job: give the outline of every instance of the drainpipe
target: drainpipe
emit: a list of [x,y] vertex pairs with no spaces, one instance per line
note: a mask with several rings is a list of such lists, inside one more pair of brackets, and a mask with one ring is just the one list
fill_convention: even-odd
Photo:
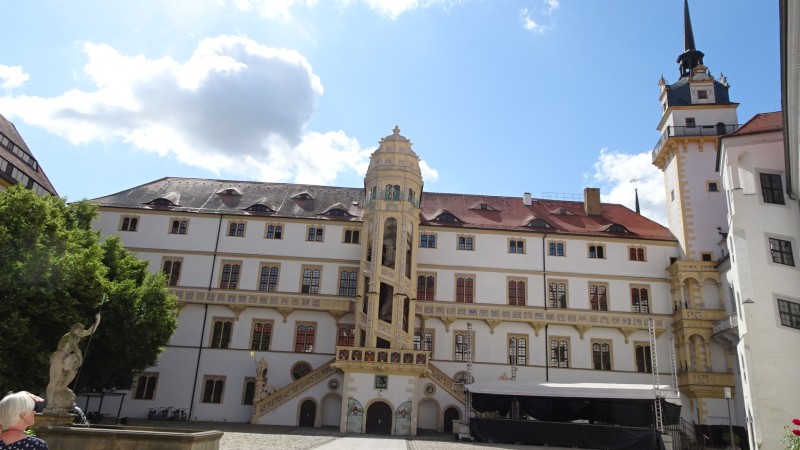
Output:
[[[194,405],[197,387],[197,381],[199,374],[199,368],[200,364],[205,332],[205,327],[207,322],[208,310],[208,303],[205,304],[203,323],[201,330],[201,335],[198,347],[198,353],[194,378],[193,386],[188,415],[189,420],[191,420],[193,412]],[[222,225],[223,215],[220,216],[214,251],[213,254],[209,280],[207,291],[211,291],[213,280],[213,274],[216,261]]]
[[[548,289],[546,276],[546,238],[548,234],[544,233],[542,240],[543,246],[542,244],[543,278],[543,288],[544,310],[547,311],[548,303]],[[548,342],[548,325],[546,322],[545,327],[545,366],[546,382],[549,382],[549,365]]]

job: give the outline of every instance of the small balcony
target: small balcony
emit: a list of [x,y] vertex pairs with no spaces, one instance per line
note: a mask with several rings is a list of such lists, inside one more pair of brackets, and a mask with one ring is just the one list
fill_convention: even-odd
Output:
[[401,372],[427,373],[430,356],[430,351],[392,349],[364,347],[352,347],[336,346],[336,360],[334,364],[336,368],[360,371],[385,371],[395,373]]
[[653,161],[655,161],[660,150],[670,137],[684,137],[707,136],[720,136],[731,133],[739,128],[740,124],[733,124],[729,125],[721,123],[713,125],[697,125],[692,127],[688,126],[668,126],[653,149],[652,154]]
[[724,387],[730,387],[734,390],[734,373],[704,372],[689,370],[691,371],[683,372],[678,374],[678,381],[679,387],[682,392],[691,396],[711,398],[725,398],[724,393]]
[[724,343],[735,347],[739,340],[738,327],[738,318],[736,314],[732,314],[724,318],[716,321],[712,325],[712,337]]

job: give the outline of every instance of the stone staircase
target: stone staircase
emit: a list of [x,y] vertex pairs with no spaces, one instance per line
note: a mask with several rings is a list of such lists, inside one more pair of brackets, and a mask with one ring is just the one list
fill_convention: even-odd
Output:
[[250,423],[257,424],[259,419],[268,413],[276,409],[285,403],[299,395],[335,373],[339,370],[332,366],[336,359],[332,359],[321,365],[316,369],[299,379],[279,389],[272,394],[260,400],[253,405],[253,412]]
[[429,372],[426,376],[430,379],[437,385],[463,404],[466,404],[466,395],[462,385],[458,383],[444,372],[436,367],[435,365],[429,362],[428,364]]

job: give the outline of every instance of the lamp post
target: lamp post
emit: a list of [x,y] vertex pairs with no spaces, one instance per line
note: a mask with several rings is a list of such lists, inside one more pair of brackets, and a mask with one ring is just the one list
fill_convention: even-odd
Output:
[[731,387],[724,387],[724,395],[726,399],[727,403],[728,412],[729,418],[729,434],[730,448],[734,450],[735,442],[733,432],[732,423],[732,419],[730,406],[731,392]]

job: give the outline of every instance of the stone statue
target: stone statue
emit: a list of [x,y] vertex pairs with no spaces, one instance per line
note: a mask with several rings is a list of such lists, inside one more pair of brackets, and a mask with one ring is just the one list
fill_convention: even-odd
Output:
[[68,386],[73,380],[83,362],[83,356],[78,345],[81,339],[94,333],[100,321],[100,314],[96,314],[96,323],[90,328],[85,330],[83,324],[77,323],[60,339],[56,351],[50,356],[50,379],[46,390],[47,402],[46,412],[63,413],[75,406],[75,395]]
[[264,398],[268,396],[267,391],[267,379],[268,365],[266,360],[262,356],[257,363],[257,375],[255,389],[255,396],[254,401],[257,402]]

